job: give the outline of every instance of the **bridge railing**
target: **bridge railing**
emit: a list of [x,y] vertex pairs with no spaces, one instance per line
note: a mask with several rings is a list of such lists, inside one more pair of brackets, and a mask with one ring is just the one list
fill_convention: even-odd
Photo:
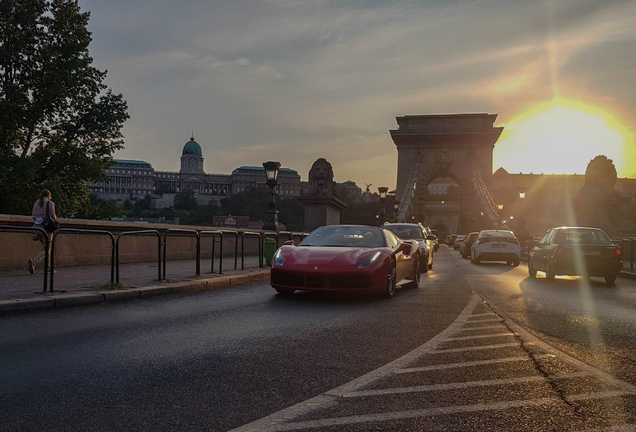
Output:
[[422,157],[421,153],[418,152],[415,157],[409,179],[400,199],[397,216],[396,218],[398,222],[404,222],[406,219],[411,209],[413,197],[416,189],[419,176],[420,166]]
[[506,223],[500,218],[497,204],[487,188],[476,162],[473,161],[472,168],[473,187],[479,198],[482,203],[482,213],[490,219],[496,229],[502,227],[508,229]]

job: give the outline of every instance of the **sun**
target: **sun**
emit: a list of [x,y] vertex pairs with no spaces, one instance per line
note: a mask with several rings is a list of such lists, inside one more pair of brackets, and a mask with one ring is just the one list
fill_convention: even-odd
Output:
[[608,112],[600,108],[577,101],[558,99],[551,102],[537,105],[522,115],[505,124],[501,139],[496,145],[493,154],[493,168],[502,167],[511,173],[584,174],[590,160],[599,155],[604,155],[613,160],[620,178],[636,174],[636,153],[633,134]]

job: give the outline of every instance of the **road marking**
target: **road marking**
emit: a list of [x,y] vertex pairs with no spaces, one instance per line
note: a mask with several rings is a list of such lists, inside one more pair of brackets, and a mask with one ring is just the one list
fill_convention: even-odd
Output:
[[513,343],[507,343],[487,345],[472,347],[468,347],[445,349],[439,349],[433,350],[428,353],[432,354],[449,353],[457,352],[472,351],[485,350],[502,348],[509,347],[520,347],[520,345],[517,341]]
[[[501,363],[523,361],[531,361],[530,357],[511,357],[495,359],[475,361],[454,363],[408,368],[396,371],[397,374],[421,372],[456,368],[469,367]],[[552,358],[555,356],[547,353],[542,355],[536,355],[535,358]]]
[[469,323],[474,323],[491,322],[501,322],[504,320],[500,318],[495,318],[493,319],[475,320],[470,320],[466,322]]
[[[485,300],[475,294],[461,313],[451,325],[421,346],[401,357],[371,372],[327,392],[235,429],[231,432],[269,432],[299,430],[361,423],[435,416],[538,406],[635,395],[636,390],[635,386],[585,364],[548,345],[524,330],[491,304],[487,305],[502,319],[470,320],[472,311]],[[396,412],[389,412],[305,421],[294,421],[301,417],[317,410],[327,411],[345,397],[361,397],[440,390],[452,390],[470,387],[502,385],[511,385],[530,382],[572,378],[579,376],[593,376],[621,390],[581,394],[564,397],[552,397],[528,400],[514,400],[468,405],[456,405]],[[446,369],[471,366],[479,364],[491,364],[534,359],[542,357],[553,357],[577,369],[577,372],[546,377],[542,375],[504,379],[499,379],[418,386],[403,388],[388,388],[372,390],[362,390],[380,379],[399,373]],[[513,347],[522,348],[521,344],[532,345],[544,352],[540,355],[529,353],[529,357],[510,357],[467,362],[427,366],[420,368],[406,368],[411,364],[425,355],[465,352]],[[502,321],[511,333],[462,337],[449,337],[467,329],[466,323]],[[439,349],[441,345],[450,340],[464,340],[505,335],[516,335],[520,341],[482,346]],[[475,293],[475,288],[471,281],[467,278],[469,284]]]
[[[441,332],[419,347],[403,356],[375,370],[337,388],[333,389],[328,393],[346,393],[355,391],[379,379],[389,375],[409,364],[426,354],[434,352],[438,345],[442,343],[448,335],[455,333],[465,323],[472,312],[478,305],[482,304],[482,299],[475,294],[454,322]],[[317,409],[324,409],[335,404],[338,398],[322,394],[240,427],[232,430],[231,432],[264,432],[291,429],[280,429],[274,428],[285,426],[281,424]]]
[[453,341],[466,340],[477,339],[493,337],[514,336],[514,333],[508,332],[504,333],[489,334],[481,335],[476,335],[460,337],[448,338],[447,337],[446,341]]
[[540,375],[503,379],[483,380],[474,381],[425,385],[409,387],[393,388],[359,391],[336,395],[328,391],[327,394],[344,398],[362,397],[384,395],[422,392],[433,391],[439,391],[468,388],[479,387],[503,385],[511,385],[542,381],[548,381],[552,379],[559,379],[589,376],[587,372],[574,372],[565,374],[553,375],[548,377]]
[[470,318],[486,316],[498,316],[495,313],[491,312],[486,312],[488,313],[474,314],[471,315],[467,318],[471,319]]
[[472,327],[462,328],[457,331],[470,331],[486,329],[506,329],[506,327],[502,324],[499,325],[489,326],[476,327]]
[[[329,427],[380,421],[397,420],[467,413],[490,411],[497,411],[515,408],[535,407],[563,403],[562,399],[556,397],[535,399],[508,401],[467,405],[432,408],[394,412],[361,415],[297,422],[284,424],[276,423],[267,423],[268,428],[261,431],[277,432]],[[621,391],[595,393],[575,395],[566,399],[574,401],[608,398],[629,395],[631,392]]]

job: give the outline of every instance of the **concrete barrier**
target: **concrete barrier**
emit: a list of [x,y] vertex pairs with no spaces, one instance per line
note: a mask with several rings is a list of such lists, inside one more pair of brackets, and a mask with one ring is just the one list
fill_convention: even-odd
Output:
[[[65,233],[56,236],[55,267],[110,264],[111,256],[111,239],[107,236],[100,236]],[[28,260],[34,258],[43,247],[38,240],[34,241],[30,233],[0,232],[0,271],[26,269]],[[167,229],[215,230],[220,228],[205,226],[179,226],[164,224],[133,223],[59,218],[61,228],[89,229],[110,231],[116,236],[123,231],[157,230],[163,235]],[[157,238],[150,236],[125,236],[120,239],[120,263],[153,262],[157,260]],[[167,242],[167,260],[195,259],[196,255],[196,237],[169,235]],[[233,235],[225,235],[223,242],[224,268],[232,268],[236,241]],[[33,221],[29,216],[0,215],[0,225],[31,226]],[[245,256],[253,256],[258,254],[258,238],[248,235],[245,239]],[[201,238],[201,259],[211,259],[213,237],[205,236]],[[217,240],[215,256],[219,257],[219,245]],[[240,237],[238,250],[240,267]]]

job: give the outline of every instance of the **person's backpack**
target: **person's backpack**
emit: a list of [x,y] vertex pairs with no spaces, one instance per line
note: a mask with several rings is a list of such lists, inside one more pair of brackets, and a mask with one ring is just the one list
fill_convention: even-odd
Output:
[[51,233],[58,229],[60,225],[58,221],[50,216],[50,201],[47,201],[46,213],[43,217],[42,226],[47,232]]

